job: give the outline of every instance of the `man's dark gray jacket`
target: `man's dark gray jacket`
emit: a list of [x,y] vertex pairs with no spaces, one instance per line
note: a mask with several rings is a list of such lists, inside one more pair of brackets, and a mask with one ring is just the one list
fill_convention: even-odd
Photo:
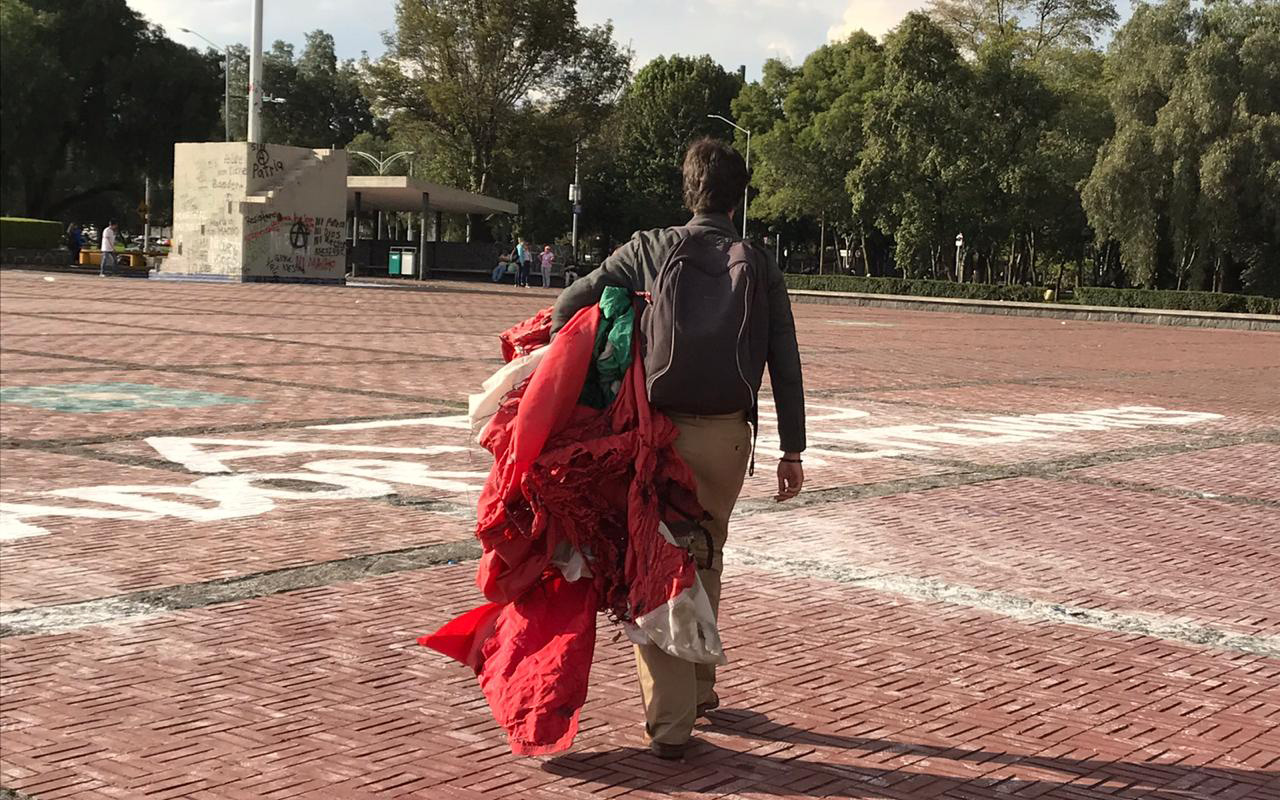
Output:
[[[783,275],[768,252],[762,249],[766,271],[769,312],[769,341],[767,364],[776,407],[781,447],[784,452],[797,453],[805,450],[806,442],[803,379],[792,310]],[[635,291],[651,291],[658,272],[685,233],[680,227],[637,232],[628,243],[619,248],[590,274],[575,282],[561,294],[554,307],[553,330],[559,330],[581,309],[598,303],[605,288],[613,285]],[[702,228],[736,240],[741,239],[729,217],[723,214],[697,215],[687,224],[694,229]]]

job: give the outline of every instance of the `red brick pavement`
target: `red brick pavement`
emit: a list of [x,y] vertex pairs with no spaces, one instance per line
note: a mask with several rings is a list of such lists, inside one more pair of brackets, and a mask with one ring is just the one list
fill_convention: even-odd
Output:
[[915,603],[819,581],[740,573],[728,585],[724,628],[732,662],[722,673],[723,710],[698,729],[699,743],[683,764],[660,763],[644,751],[629,648],[602,635],[579,743],[568,756],[518,760],[507,753],[466,670],[413,644],[413,636],[475,603],[470,566],[437,568],[57,636],[3,640],[6,672],[4,781],[38,797],[485,797],[489,798],[636,797],[1116,797],[1120,798],[1273,797],[1280,787],[1280,663],[1253,656],[1225,656],[1140,637],[1016,622],[948,605]]
[[[338,570],[326,585],[184,611],[163,611],[163,599],[214,581],[466,540],[475,476],[489,466],[448,416],[496,364],[495,333],[535,311],[551,294],[431,283],[425,292],[272,286],[218,286],[0,274],[0,371],[5,387],[121,382],[244,396],[253,404],[95,413],[52,412],[5,403],[0,414],[0,502],[69,508],[69,513],[22,517],[24,537],[0,542],[0,624],[22,609],[43,608],[69,630],[0,638],[0,785],[38,797],[523,797],[1280,798],[1280,662],[1230,645],[1196,645],[1222,635],[1251,636],[1254,649],[1280,647],[1280,406],[1280,339],[1271,334],[797,305],[815,433],[807,505],[770,509],[770,430],[733,535],[725,627],[734,663],[724,676],[726,705],[687,762],[669,765],[644,754],[629,654],[604,636],[578,746],[560,759],[511,759],[466,671],[412,645],[414,636],[479,601],[466,564],[372,578]],[[1020,439],[980,428],[993,418],[1064,414],[1142,405],[1202,414],[1186,425],[1106,424]],[[150,614],[80,628],[54,606],[145,590],[161,600]],[[363,496],[323,500],[314,478],[328,473]],[[898,453],[861,456],[887,428],[919,437],[890,439]],[[1121,632],[1104,614],[1154,622],[1150,637]],[[128,507],[103,503],[102,487],[133,487]],[[1086,609],[1088,627],[1041,611]],[[220,474],[191,458],[225,458]]]
[[1207,623],[1244,634],[1280,634],[1280,611],[1275,580],[1280,574],[1280,533],[1276,508],[1243,506],[1208,500],[1194,502],[1100,486],[1028,478],[817,506],[780,515],[745,516],[736,524],[730,546],[784,560],[814,558],[878,573],[931,579],[1045,601],[1124,612],[1133,611]]

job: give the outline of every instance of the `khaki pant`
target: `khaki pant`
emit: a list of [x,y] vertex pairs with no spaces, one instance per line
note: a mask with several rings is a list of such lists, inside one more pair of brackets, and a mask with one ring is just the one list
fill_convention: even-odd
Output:
[[[718,611],[721,590],[722,551],[728,532],[728,522],[742,487],[750,458],[751,432],[743,413],[715,416],[669,415],[681,432],[675,447],[696,477],[698,501],[713,518],[704,524],[712,534],[714,552],[707,553],[706,537],[694,537],[692,549],[699,566],[698,574],[714,610]],[[681,744],[688,740],[695,722],[697,706],[718,700],[714,692],[715,665],[697,664],[670,655],[653,645],[635,646],[640,687],[646,715],[646,730],[653,740],[669,744]]]

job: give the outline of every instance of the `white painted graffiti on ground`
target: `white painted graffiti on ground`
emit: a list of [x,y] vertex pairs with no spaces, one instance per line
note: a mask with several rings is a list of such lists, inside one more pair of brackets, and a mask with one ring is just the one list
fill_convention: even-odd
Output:
[[[93,507],[51,505],[47,502],[0,503],[0,541],[49,533],[30,520],[61,517],[114,520],[154,520],[167,517],[199,522],[254,516],[273,510],[279,501],[370,499],[398,494],[398,487],[420,487],[444,492],[458,500],[471,500],[488,473],[440,469],[430,465],[428,458],[474,451],[470,446],[448,445],[411,448],[268,440],[173,437],[154,437],[144,440],[162,457],[201,477],[188,485],[108,485],[30,493],[35,498],[64,498],[97,505]],[[1072,412],[961,418],[947,423],[857,427],[872,415],[864,410],[818,404],[807,407],[810,447],[805,456],[812,466],[824,466],[843,460],[871,460],[907,456],[953,448],[966,449],[1012,445],[1077,433],[1199,424],[1224,418],[1221,414],[1143,406],[1127,406]],[[353,431],[422,426],[469,431],[470,421],[462,415],[381,420],[314,426],[312,430]],[[363,456],[310,461],[289,472],[236,471],[243,462],[322,452],[356,454]],[[777,448],[776,419],[767,403],[761,414],[761,449]]]
[[[173,437],[157,437],[145,440],[161,455],[194,473],[208,475],[186,485],[102,485],[30,493],[42,497],[72,499],[101,507],[64,506],[41,503],[0,502],[0,542],[50,533],[29,519],[68,518],[148,521],[169,517],[198,523],[255,516],[272,511],[280,501],[355,500],[397,495],[402,487],[432,489],[457,499],[480,490],[488,473],[431,467],[425,458],[467,452],[467,446],[443,445],[414,448],[342,445],[304,442]],[[360,454],[363,458],[332,458],[310,461],[288,472],[234,472],[230,465],[252,459],[322,452]],[[410,460],[372,456],[415,457]]]
[[[899,457],[953,448],[976,448],[1019,444],[1036,440],[1054,439],[1068,434],[1167,426],[1185,426],[1223,419],[1219,413],[1173,410],[1149,406],[1125,406],[1073,412],[1060,412],[961,418],[954,421],[934,424],[911,424],[874,427],[833,427],[841,422],[871,416],[864,412],[832,406],[810,405],[808,419],[810,447],[806,452],[806,459],[811,465],[824,466],[838,460],[870,460]],[[766,411],[761,414],[762,433],[759,446],[765,449],[778,447],[775,417]]]

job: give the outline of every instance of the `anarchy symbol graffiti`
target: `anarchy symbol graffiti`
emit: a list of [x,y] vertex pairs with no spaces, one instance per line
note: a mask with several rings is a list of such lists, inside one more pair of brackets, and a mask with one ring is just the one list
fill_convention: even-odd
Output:
[[308,227],[305,222],[299,220],[294,223],[291,228],[289,234],[289,241],[293,249],[306,249],[309,240],[310,232]]

